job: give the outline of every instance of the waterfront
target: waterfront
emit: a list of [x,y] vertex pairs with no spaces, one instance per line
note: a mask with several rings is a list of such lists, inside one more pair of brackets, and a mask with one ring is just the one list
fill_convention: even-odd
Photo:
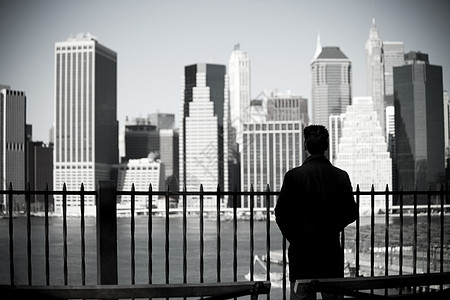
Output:
[[[50,285],[64,285],[63,264],[63,220],[59,217],[50,217],[49,222],[50,256]],[[32,285],[45,285],[45,242],[44,217],[31,217]],[[68,270],[68,284],[81,285],[81,259],[80,218],[70,217],[67,221],[68,252],[67,256]],[[174,216],[170,218],[169,242],[170,248],[170,283],[183,283],[183,257],[182,253],[183,237],[183,218]],[[152,279],[153,283],[165,283],[165,218],[156,217],[152,218],[152,252]],[[117,218],[119,284],[131,284],[131,241],[130,218]],[[27,226],[26,217],[15,217],[14,222],[14,246],[15,284],[28,284],[26,230]],[[187,238],[188,282],[200,282],[200,230],[199,217],[187,217]],[[136,283],[148,283],[148,250],[147,216],[137,216],[135,233]],[[204,218],[204,282],[217,282],[216,223],[215,219]],[[250,256],[250,221],[240,219],[237,223],[238,248],[237,281],[244,281],[253,260]],[[233,281],[233,221],[221,221],[221,282]],[[96,284],[96,218],[85,218],[86,260],[86,284]],[[0,284],[9,284],[9,252],[8,225],[9,219],[0,219]],[[376,263],[376,275],[384,275],[384,269],[378,266],[384,262],[383,250],[385,239],[384,215],[379,215],[375,220],[375,239],[374,244],[377,250],[375,257]],[[418,218],[418,274],[426,268],[427,217],[421,214]],[[370,251],[370,227],[369,218],[361,218],[360,246],[361,260],[361,272],[367,265],[367,256]],[[439,271],[435,251],[440,239],[440,215],[431,215],[430,243],[433,248],[431,262],[431,272]],[[254,226],[254,254],[263,257],[266,253],[266,221],[255,221]],[[411,262],[412,228],[412,217],[405,217],[404,238],[404,266],[410,266]],[[397,217],[392,217],[389,223],[389,246],[399,247],[399,224]],[[450,217],[446,214],[444,229],[445,260],[444,271],[449,271]],[[271,235],[271,250],[282,250],[282,239],[275,221],[270,221]],[[346,251],[353,251],[355,247],[355,226],[353,224],[346,229]],[[271,293],[273,299],[282,299],[282,289],[273,285]],[[390,262],[394,267],[398,262],[398,251],[390,256]],[[281,265],[271,264],[271,272],[281,272]],[[264,273],[264,269],[255,263],[255,273],[259,274]],[[347,258],[351,260],[352,253],[346,253]],[[390,270],[389,274],[393,275],[397,273]]]

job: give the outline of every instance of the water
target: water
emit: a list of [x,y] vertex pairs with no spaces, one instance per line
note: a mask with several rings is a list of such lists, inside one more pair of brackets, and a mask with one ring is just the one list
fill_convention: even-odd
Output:
[[[49,221],[50,259],[50,285],[64,285],[63,260],[63,219],[58,217],[51,217]],[[32,285],[45,285],[45,219],[40,217],[31,217],[32,228],[31,237],[32,251]],[[81,239],[80,218],[67,218],[68,262],[68,284],[81,285]],[[183,283],[183,230],[181,217],[170,217],[170,250],[169,254],[170,266],[169,275],[171,283]],[[130,218],[118,218],[117,234],[118,238],[118,268],[119,284],[131,284],[131,231]],[[26,226],[26,217],[14,218],[14,250],[15,284],[28,284]],[[200,227],[198,217],[188,217],[187,222],[187,278],[188,283],[200,282]],[[138,216],[135,220],[135,241],[136,283],[148,284],[148,247],[147,216]],[[166,278],[165,267],[165,218],[154,217],[152,221],[153,250],[152,283],[165,283]],[[217,282],[217,238],[216,221],[205,219],[204,224],[204,282]],[[221,282],[233,281],[233,221],[221,221]],[[245,276],[249,271],[253,258],[250,257],[250,223],[246,221],[238,221],[238,248],[237,281],[246,281]],[[86,267],[86,285],[92,285],[97,283],[96,233],[95,218],[85,218]],[[9,284],[9,256],[8,219],[0,219],[0,284]],[[254,253],[260,257],[266,253],[266,222],[254,222]],[[282,250],[282,240],[276,223],[271,221],[271,250]],[[273,299],[281,298],[282,289],[272,288]],[[255,273],[264,273],[261,266],[255,265]],[[281,271],[281,266],[271,265],[272,271]]]

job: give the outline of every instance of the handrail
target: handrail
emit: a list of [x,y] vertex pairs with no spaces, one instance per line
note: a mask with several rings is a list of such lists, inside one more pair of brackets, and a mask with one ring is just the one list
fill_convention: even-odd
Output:
[[[297,280],[294,287],[295,293],[302,292],[300,293],[313,294],[319,292],[323,292],[370,299],[382,297],[381,295],[361,293],[360,290],[370,290],[399,288],[424,286],[428,287],[432,285],[450,285],[450,272],[442,273],[417,274],[405,275],[384,276],[368,277],[342,278],[307,279]],[[450,289],[446,288],[431,294],[438,296],[450,297]],[[406,294],[403,296],[411,297],[411,295]],[[430,296],[429,292],[421,296],[425,295]],[[396,298],[401,295],[395,295]]]
[[104,299],[133,298],[158,298],[193,297],[211,297],[203,299],[228,299],[248,295],[254,300],[258,299],[258,295],[270,293],[271,284],[269,281],[248,281],[244,282],[203,283],[173,284],[146,284],[124,285],[99,285],[77,286],[10,286],[0,285],[0,292],[2,299],[15,299],[43,297],[57,299],[85,299],[89,298]]

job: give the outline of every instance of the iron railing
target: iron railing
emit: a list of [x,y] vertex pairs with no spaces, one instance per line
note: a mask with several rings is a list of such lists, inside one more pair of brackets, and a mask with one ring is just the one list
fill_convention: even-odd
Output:
[[[188,246],[188,221],[193,213],[198,224],[198,257],[198,282],[203,283],[207,281],[221,282],[232,273],[231,281],[242,281],[238,270],[241,266],[242,245],[246,243],[244,256],[248,257],[248,280],[255,281],[255,257],[262,252],[265,260],[265,280],[274,282],[271,262],[277,260],[281,265],[281,293],[271,292],[272,297],[286,299],[288,287],[286,240],[281,238],[273,221],[273,209],[278,193],[267,186],[265,191],[222,191],[218,186],[216,191],[204,191],[202,186],[196,191],[153,191],[150,184],[148,191],[134,191],[134,185],[130,191],[117,191],[114,183],[104,184],[100,183],[96,191],[85,191],[82,184],[79,191],[67,191],[64,185],[62,191],[48,191],[13,190],[11,184],[8,190],[0,192],[8,204],[8,210],[4,217],[8,217],[8,254],[2,258],[3,265],[9,264],[9,276],[3,274],[1,278],[9,277],[9,282],[0,282],[12,286],[16,285],[16,259],[15,214],[13,210],[15,198],[24,194],[26,208],[22,218],[26,220],[26,283],[31,287],[37,279],[45,276],[45,286],[54,285],[51,281],[52,264],[49,220],[52,216],[48,206],[53,197],[62,197],[62,239],[63,285],[69,285],[68,241],[67,224],[67,196],[79,196],[81,286],[88,284],[86,266],[86,232],[85,197],[95,197],[98,209],[103,202],[111,210],[106,217],[110,226],[105,231],[117,230],[117,217],[116,201],[119,196],[130,196],[129,233],[130,284],[135,285],[143,276],[136,277],[136,265],[147,264],[147,284],[162,279],[164,284],[175,283],[171,273],[174,267],[171,262],[174,250],[172,243],[177,246],[181,245],[181,282],[185,284],[194,280],[188,274],[194,267],[189,263]],[[371,191],[360,191],[359,186],[353,194],[359,207],[362,197],[370,197],[370,213],[361,216],[342,233],[342,245],[345,250],[347,275],[352,277],[430,273],[443,273],[450,270],[449,245],[449,197],[450,192],[442,188],[438,191],[390,191],[387,186],[385,191],[375,191],[372,185]],[[45,273],[33,274],[32,227],[31,195],[44,195],[44,255]],[[101,237],[101,219],[97,211],[97,251],[102,243],[113,246],[103,247],[105,252],[97,252],[98,261],[103,257],[112,257],[116,263],[106,262],[97,264],[98,284],[117,284],[117,247],[110,243],[118,235]],[[147,204],[145,211],[139,210],[147,216],[147,260],[136,262],[136,218],[138,213],[135,199],[139,196],[146,196],[150,205],[154,197],[162,199],[163,207],[156,208]],[[164,224],[164,265],[163,272],[154,273],[155,259],[161,259],[155,255],[154,232],[155,218]],[[227,227],[227,234],[231,233],[232,253],[231,265],[223,256],[224,238],[223,222],[224,218],[232,223],[231,229]],[[207,244],[214,243],[215,253],[205,252],[205,222],[212,223],[208,216],[215,215],[215,238],[211,239],[212,233],[208,232]],[[171,240],[171,221],[174,214],[181,218],[182,241]],[[258,214],[264,221],[265,237],[257,236],[259,248],[255,250],[255,224],[262,225],[255,219]],[[385,198],[384,211],[376,211],[375,198],[380,196]],[[215,208],[206,208],[204,203],[205,197],[215,199]],[[171,197],[178,197],[182,205],[176,208],[170,207]],[[195,197],[199,204],[195,207],[187,207],[189,197]],[[238,207],[244,198],[249,199],[249,208]],[[272,204],[255,208],[255,198],[262,199],[261,203]],[[227,208],[222,206],[223,199],[229,199]],[[103,282],[99,279],[103,276],[114,278]],[[211,268],[215,269],[215,279],[211,278]],[[207,267],[208,273],[205,269],[205,257],[208,257]],[[281,254],[281,259],[274,259],[275,254]],[[211,256],[215,256],[215,267],[211,261]],[[242,239],[244,230],[248,235]],[[1,272],[8,273],[5,266]],[[271,251],[281,249],[280,253]],[[392,206],[392,197],[396,203]],[[224,264],[227,268],[224,275]]]

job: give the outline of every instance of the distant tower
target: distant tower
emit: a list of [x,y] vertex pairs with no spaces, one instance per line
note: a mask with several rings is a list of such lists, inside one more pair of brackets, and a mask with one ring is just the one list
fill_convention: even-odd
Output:
[[[26,97],[24,92],[20,91],[11,90],[9,86],[0,85],[0,139],[1,143],[0,150],[0,167],[1,189],[6,191],[11,183],[14,190],[21,190],[26,188],[26,168],[25,170],[26,158]],[[24,196],[14,197],[13,211],[25,210]],[[8,211],[9,205],[6,195],[1,195],[0,211]]]
[[249,121],[250,117],[249,118],[251,92],[250,71],[250,61],[247,52],[241,50],[238,43],[231,54],[229,61],[229,68],[228,72],[229,78],[230,108],[230,115],[231,125],[234,129],[236,133],[236,140],[239,145],[242,141],[242,124]]
[[345,111],[346,107],[351,104],[351,62],[338,47],[322,47],[319,55],[315,57],[311,64],[312,94],[312,123],[316,124],[320,124],[328,127],[329,117],[332,114],[339,114]]
[[[444,134],[443,87],[442,67],[429,64],[428,55],[420,52],[409,52],[405,57],[405,66],[394,67],[395,123],[395,149],[398,180],[396,189],[412,190],[416,188],[420,190],[439,189],[445,175]],[[419,200],[421,204],[425,204],[426,199]]]
[[384,65],[382,43],[378,30],[375,23],[375,19],[373,18],[370,30],[369,38],[366,42],[366,53],[367,75],[367,94],[372,97],[375,111],[377,112],[377,117],[380,121],[381,126],[383,129],[383,134],[384,136],[385,122],[384,87]]
[[[201,63],[185,67],[185,74],[183,78],[180,127],[179,138],[179,172],[180,176],[179,181],[181,191],[185,184],[188,191],[198,191],[202,183],[204,190],[215,191],[219,183],[222,190],[228,190],[228,166],[229,154],[228,149],[229,119],[228,81],[225,71],[225,66]],[[215,205],[214,197],[208,197],[208,205]],[[198,206],[198,200],[193,199],[188,205]]]
[[[334,163],[338,167],[347,171],[354,188],[359,184],[361,191],[370,191],[372,183],[376,191],[384,190],[387,184],[391,187],[392,183],[392,164],[382,129],[376,113],[373,108],[372,97],[357,97],[353,98],[352,105],[347,107],[346,112],[341,115],[342,125],[342,134],[339,140],[338,149]],[[360,212],[365,213],[370,212],[371,207],[370,196],[361,197]],[[375,196],[375,211],[385,210],[385,196]]]
[[[55,44],[55,101],[54,116],[55,124],[54,187],[57,191],[62,189],[65,182],[68,190],[79,190],[82,182],[86,190],[94,190],[98,180],[109,180],[112,165],[118,163],[118,133],[117,110],[117,56],[115,52],[98,43],[90,34],[80,34],[75,37]],[[79,214],[79,197],[68,196],[68,214]],[[86,197],[86,214],[95,213],[95,199],[91,197]],[[60,214],[62,207],[62,199],[59,195],[55,200],[55,211]]]

